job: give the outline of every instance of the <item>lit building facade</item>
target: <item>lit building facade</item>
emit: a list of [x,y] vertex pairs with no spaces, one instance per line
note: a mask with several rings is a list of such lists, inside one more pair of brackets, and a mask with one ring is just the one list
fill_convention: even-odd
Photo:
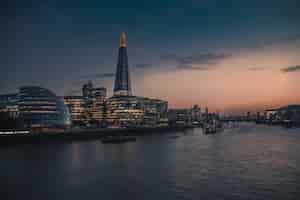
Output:
[[125,127],[148,126],[161,126],[168,125],[167,115],[168,103],[164,101],[157,99],[153,99],[144,97],[132,96],[131,84],[130,79],[127,53],[126,44],[126,38],[125,33],[121,33],[120,45],[119,50],[117,66],[115,77],[114,88],[114,96],[108,99],[107,98],[105,110],[107,123],[111,126],[118,127]]
[[93,90],[92,103],[90,109],[91,118],[93,121],[100,122],[105,119],[105,114],[104,110],[106,97],[106,88],[100,87],[102,88],[94,88]]
[[84,103],[85,111],[85,115],[86,119],[89,124],[97,124],[101,123],[104,119],[105,118],[105,114],[104,110],[105,108],[106,92],[107,94],[106,88],[102,87],[95,88],[90,80],[88,83],[83,85],[82,91]]
[[169,109],[168,112],[168,116],[169,124],[173,126],[184,126],[191,125],[191,110],[189,109]]
[[167,114],[168,108],[168,103],[169,102],[158,99],[147,98],[143,97],[139,97],[140,103],[141,101],[142,108],[144,112],[143,125],[148,126],[167,126],[168,124]]
[[64,96],[65,103],[68,107],[71,115],[72,122],[72,126],[98,126],[104,121],[105,117],[105,110],[106,92],[107,94],[106,88],[102,87],[94,87],[92,81],[88,81],[88,83],[84,84],[82,88],[82,96]]
[[198,105],[194,105],[191,110],[191,118],[192,122],[200,122],[202,120],[202,116],[201,109]]
[[64,98],[64,102],[67,107],[68,107],[70,114],[71,121],[73,126],[84,126],[85,124],[86,119],[85,114],[85,102],[82,96],[65,96]]
[[30,129],[34,132],[61,132],[65,130],[70,124],[70,118],[68,110],[64,103],[63,99],[56,96],[54,93],[47,89],[39,87],[31,86],[26,87],[21,87],[19,91],[19,99],[18,103],[19,115],[23,122],[25,127]]
[[142,97],[132,96],[113,96],[106,101],[106,109],[107,107],[106,118],[107,122],[112,126],[119,127],[152,126],[150,127],[157,126],[167,126],[168,124],[167,116],[168,102],[157,99],[154,99]]
[[115,127],[129,127],[141,125],[143,121],[144,113],[141,103],[137,97],[133,96],[113,96],[106,101],[106,119],[109,125]]
[[279,116],[278,114],[278,110],[276,109],[267,109],[269,110],[265,110],[264,113],[264,117],[266,122],[270,122],[270,123],[274,121],[277,121]]
[[18,94],[16,93],[14,94],[10,94],[0,95],[0,112],[2,112],[6,113],[12,118],[17,118],[19,114],[18,103]]

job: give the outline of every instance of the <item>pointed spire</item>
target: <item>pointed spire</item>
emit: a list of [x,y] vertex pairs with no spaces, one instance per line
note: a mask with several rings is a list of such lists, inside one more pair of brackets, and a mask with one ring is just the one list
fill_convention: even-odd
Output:
[[120,47],[126,47],[126,36],[125,32],[122,32],[121,34],[120,43]]
[[126,36],[124,32],[121,33],[120,42],[120,46],[118,56],[117,68],[116,70],[114,88],[114,96],[131,96],[132,94],[131,87],[129,70],[128,63],[127,51],[126,44]]

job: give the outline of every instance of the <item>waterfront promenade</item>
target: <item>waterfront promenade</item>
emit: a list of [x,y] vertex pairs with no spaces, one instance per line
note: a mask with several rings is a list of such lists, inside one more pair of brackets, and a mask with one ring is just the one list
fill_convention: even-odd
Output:
[[187,129],[194,128],[190,126],[178,127],[171,127],[151,127],[129,128],[109,128],[87,129],[73,129],[69,130],[64,133],[50,133],[52,132],[47,133],[33,134],[29,133],[23,134],[6,134],[0,135],[0,144],[4,145],[24,143],[30,143],[53,142],[67,141],[82,140],[89,140],[100,139],[106,136],[122,135],[131,136],[157,134],[162,134],[174,131],[183,131]]

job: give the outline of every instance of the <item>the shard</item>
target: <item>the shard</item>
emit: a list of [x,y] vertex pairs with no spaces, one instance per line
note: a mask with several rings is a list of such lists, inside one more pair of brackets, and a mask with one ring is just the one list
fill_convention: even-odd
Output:
[[114,88],[114,96],[131,96],[132,94],[130,80],[129,70],[127,53],[126,44],[126,36],[124,32],[121,33],[119,52],[118,55],[117,69],[116,70]]

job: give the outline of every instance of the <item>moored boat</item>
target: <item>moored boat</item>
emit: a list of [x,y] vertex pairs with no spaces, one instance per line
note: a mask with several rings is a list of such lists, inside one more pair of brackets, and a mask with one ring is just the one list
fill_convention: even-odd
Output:
[[214,119],[211,121],[203,124],[203,133],[206,134],[215,134],[222,131],[223,129],[222,123],[221,122]]

